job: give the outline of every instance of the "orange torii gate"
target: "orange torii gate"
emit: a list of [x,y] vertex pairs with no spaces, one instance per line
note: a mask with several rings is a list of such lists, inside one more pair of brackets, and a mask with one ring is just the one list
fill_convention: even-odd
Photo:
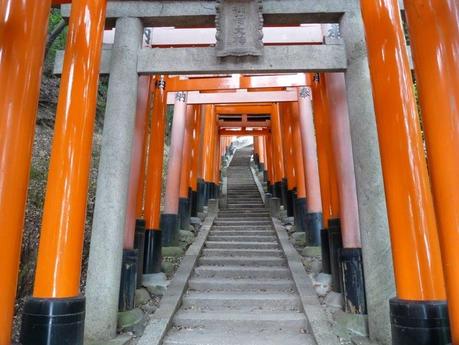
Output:
[[[376,216],[385,217],[380,200],[383,194],[379,184],[379,148],[381,152],[397,288],[397,298],[391,301],[394,344],[404,344],[426,338],[434,343],[450,341],[447,308],[452,329],[452,344],[459,343],[459,314],[457,250],[458,229],[457,190],[458,161],[451,158],[458,155],[457,97],[454,93],[459,87],[457,52],[459,44],[458,5],[448,0],[405,2],[419,91],[431,176],[427,172],[421,135],[412,90],[412,85],[397,0],[363,3],[362,10],[366,25],[377,125],[368,116],[361,119],[360,115],[373,114],[371,101],[358,110],[360,95],[368,96],[370,89],[356,88],[355,78],[368,81],[365,54],[353,47],[365,46],[361,36],[349,40],[352,25],[348,15],[339,11],[326,17],[343,23],[346,47],[319,45],[317,51],[347,51],[348,64],[327,65],[323,70],[346,71],[348,92],[345,96],[342,75],[326,73],[316,84],[302,82],[308,75],[236,75],[201,78],[171,76],[171,89],[154,90],[158,129],[150,129],[161,138],[164,134],[164,111],[169,101],[176,103],[164,214],[160,215],[159,204],[163,144],[151,135],[148,162],[144,160],[146,149],[140,144],[148,129],[139,124],[138,138],[134,139],[136,166],[149,166],[146,175],[145,218],[151,251],[145,260],[154,275],[160,262],[161,234],[168,241],[174,241],[174,217],[178,210],[178,200],[195,181],[186,178],[185,162],[190,159],[183,151],[183,140],[200,126],[208,136],[192,135],[198,161],[193,179],[201,178],[208,185],[206,197],[215,197],[219,180],[218,173],[222,141],[219,136],[238,131],[257,137],[257,154],[263,153],[271,186],[288,203],[284,190],[297,187],[297,199],[304,199],[308,225],[312,222],[311,243],[317,244],[320,226],[336,228],[338,214],[342,225],[342,247],[333,252],[348,260],[354,257],[361,265],[358,230],[361,225],[363,240],[378,233],[369,230]],[[82,343],[85,302],[79,291],[84,220],[97,82],[105,17],[105,1],[74,0],[69,25],[69,36],[64,61],[33,296],[26,304],[22,333],[22,344],[59,343],[61,337],[71,337],[75,344]],[[24,1],[6,0],[0,6],[0,39],[0,58],[0,85],[8,85],[0,94],[0,167],[1,275],[7,283],[0,291],[0,345],[9,343],[34,124],[49,6],[69,1]],[[111,147],[110,153],[102,155],[98,188],[94,224],[105,229],[93,232],[92,245],[103,243],[117,254],[110,264],[91,254],[87,282],[97,281],[99,272],[105,273],[102,306],[111,310],[105,336],[112,336],[116,322],[114,285],[118,284],[124,235],[126,249],[131,250],[134,222],[121,211],[112,218],[104,217],[109,204],[122,211],[127,200],[142,200],[143,173],[133,173],[130,129],[135,129],[136,110],[135,99],[140,100],[136,55],[143,29],[142,22],[135,16],[117,19],[118,32],[114,48],[123,58],[113,61],[112,81],[118,81],[118,88],[110,87],[105,125],[108,131],[120,133],[104,136],[104,149]],[[274,120],[270,129],[219,129],[217,108],[246,102],[266,103]],[[361,295],[352,295],[345,277],[341,287],[347,300],[361,312]],[[185,127],[187,110],[202,114],[207,120]],[[379,212],[356,215],[355,196],[358,192],[359,212],[366,210],[364,203],[367,198]],[[366,131],[379,132],[379,144],[370,133],[363,142],[372,146],[363,148],[356,143]],[[327,115],[322,120],[332,127],[312,121],[312,107]],[[357,189],[352,186],[351,164],[359,179]],[[98,315],[93,312],[86,315],[87,324],[96,323]],[[377,278],[372,267],[367,267],[367,282]],[[431,314],[441,315],[441,327],[435,327]],[[143,213],[137,204],[129,210],[140,217]],[[88,294],[88,304],[92,309],[97,304],[93,296]],[[64,322],[68,315],[75,318],[77,326]],[[143,54],[143,73],[151,72]],[[288,162],[293,150],[296,157],[295,165]],[[350,143],[357,162],[351,163]],[[299,64],[297,70],[315,70]],[[126,128],[117,128],[119,116]],[[378,313],[373,302],[369,313]],[[405,312],[415,309],[414,319]],[[344,115],[352,123],[339,122]],[[397,133],[397,141],[389,140],[393,133]],[[373,318],[369,330],[377,329]],[[281,115],[290,113],[290,123]],[[313,103],[317,95],[323,104]],[[364,254],[373,249],[364,245]],[[44,317],[57,322],[41,322]],[[250,70],[251,64],[246,64],[242,70]],[[374,153],[370,158],[362,150]],[[45,309],[55,314],[41,314]],[[248,119],[237,124],[250,124]],[[325,161],[320,152],[327,152]],[[331,137],[328,143],[323,133]]]

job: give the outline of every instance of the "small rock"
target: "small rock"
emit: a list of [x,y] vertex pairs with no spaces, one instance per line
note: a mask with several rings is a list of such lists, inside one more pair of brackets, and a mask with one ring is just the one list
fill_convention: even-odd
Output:
[[339,309],[343,308],[343,297],[341,293],[337,293],[337,292],[332,291],[325,297],[324,302],[327,306],[335,308],[339,308]]
[[367,328],[368,322],[367,315],[347,313],[341,310],[339,310],[333,315],[336,322],[341,326],[351,331],[355,334],[362,336],[368,336],[368,326]]
[[184,255],[184,249],[180,247],[162,247],[162,256],[165,257],[179,257]]
[[148,314],[152,314],[156,312],[157,308],[158,307],[152,304],[146,304],[142,306],[142,308],[144,311],[144,312]]
[[142,334],[144,327],[145,315],[141,309],[135,308],[135,309],[123,312],[118,312],[118,324],[117,324],[119,332],[132,332],[136,334]]
[[197,214],[200,220],[203,221],[205,220],[207,213],[208,212],[198,212]]
[[150,295],[146,289],[144,288],[139,288],[141,289],[137,289],[135,293],[135,305],[137,306],[141,306],[146,304],[151,299]]
[[302,256],[309,257],[320,257],[321,255],[321,247],[319,246],[306,246],[308,247],[304,247],[301,253]]
[[306,233],[304,232],[296,232],[292,234],[292,237],[294,245],[302,247],[306,245]]
[[199,226],[199,228],[202,224],[202,222],[200,218],[198,217],[191,217],[190,220],[190,224],[196,227],[197,226]]
[[173,272],[174,270],[174,264],[171,262],[167,261],[163,261],[161,265],[161,269],[163,273],[169,274]]
[[316,281],[323,284],[330,285],[331,287],[332,281],[332,276],[333,275],[324,273],[320,273],[315,276],[315,281]]
[[290,226],[294,224],[294,217],[286,217],[284,220],[284,225],[290,225]]
[[179,243],[180,241],[182,245],[183,244],[187,245],[192,244],[195,238],[193,232],[185,230],[180,230],[179,233]]
[[156,296],[163,296],[165,293],[167,289],[169,282],[166,277],[167,276],[163,273],[159,273],[155,274],[147,274],[143,275],[143,284],[150,294]]
[[323,267],[322,268],[322,263],[318,260],[312,260],[314,261],[310,262],[310,271],[313,273],[319,273],[321,272]]
[[316,291],[317,294],[322,297],[327,295],[331,290],[331,275],[321,273],[317,274],[310,275],[310,276],[312,280],[313,286]]
[[147,289],[152,296],[164,296],[167,290],[167,287],[163,286],[146,286]]

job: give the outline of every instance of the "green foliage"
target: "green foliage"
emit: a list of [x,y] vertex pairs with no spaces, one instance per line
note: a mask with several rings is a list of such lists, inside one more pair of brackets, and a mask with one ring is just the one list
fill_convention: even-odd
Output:
[[[46,66],[45,71],[50,75],[52,68],[57,51],[65,48],[67,32],[67,26],[59,35],[52,44],[46,57],[46,61],[45,62]],[[60,23],[63,18],[60,13],[60,9],[56,9],[52,8],[50,12],[48,27],[48,33],[52,32],[56,26]]]

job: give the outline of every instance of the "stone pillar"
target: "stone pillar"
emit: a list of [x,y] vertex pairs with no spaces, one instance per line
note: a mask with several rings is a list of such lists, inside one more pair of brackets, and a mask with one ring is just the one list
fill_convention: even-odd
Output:
[[357,190],[362,247],[370,337],[381,344],[391,344],[391,336],[388,301],[395,295],[393,268],[381,166],[371,85],[363,26],[358,0],[348,0],[353,6],[354,10],[345,14],[342,18],[340,25],[343,39],[346,46],[348,66],[345,74],[349,115]]
[[87,310],[85,329],[85,338],[99,340],[106,340],[112,338],[116,335],[116,330],[124,229],[127,203],[132,145],[133,141],[136,108],[138,79],[137,70],[137,55],[140,45],[144,27],[138,18],[119,18],[116,23],[116,32],[114,46],[112,51],[110,77],[105,117],[94,214],[86,290]]

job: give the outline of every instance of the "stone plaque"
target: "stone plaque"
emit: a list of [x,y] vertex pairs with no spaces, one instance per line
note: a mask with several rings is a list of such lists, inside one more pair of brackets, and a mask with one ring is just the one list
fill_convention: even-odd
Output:
[[216,37],[217,43],[216,48],[218,57],[235,56],[261,56],[263,53],[263,29],[262,0],[217,0],[217,9],[216,24],[217,32]]

